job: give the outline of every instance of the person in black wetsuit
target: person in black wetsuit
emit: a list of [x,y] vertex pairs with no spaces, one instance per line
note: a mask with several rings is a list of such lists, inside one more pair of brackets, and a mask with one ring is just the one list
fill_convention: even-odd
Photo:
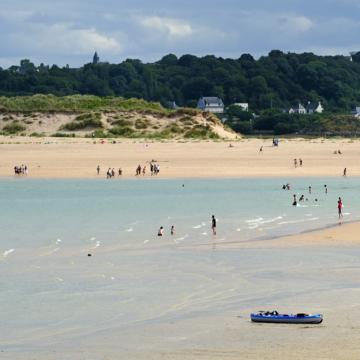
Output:
[[216,235],[216,219],[214,215],[212,215],[212,227],[213,235]]

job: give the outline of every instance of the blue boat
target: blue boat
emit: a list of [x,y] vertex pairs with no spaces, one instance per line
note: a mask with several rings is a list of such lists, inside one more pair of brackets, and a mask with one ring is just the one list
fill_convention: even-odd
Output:
[[260,311],[257,313],[251,313],[250,318],[251,316],[251,321],[255,322],[270,323],[276,323],[309,324],[320,324],[323,320],[322,314],[306,314],[302,313],[294,314],[281,314],[276,311]]

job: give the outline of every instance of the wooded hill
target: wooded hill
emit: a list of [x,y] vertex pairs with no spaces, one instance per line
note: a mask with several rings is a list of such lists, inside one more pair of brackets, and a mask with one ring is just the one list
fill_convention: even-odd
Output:
[[360,104],[360,64],[355,56],[354,61],[344,56],[318,56],[311,53],[296,54],[292,53],[284,53],[275,50],[257,60],[247,53],[236,59],[225,59],[213,56],[198,57],[190,55],[185,55],[178,58],[172,54],[165,56],[158,62],[145,64],[138,60],[125,60],[119,64],[99,63],[95,64],[89,63],[80,68],[74,68],[42,65],[36,66],[28,60],[22,60],[20,65],[0,70],[0,95],[8,96],[40,94],[53,94],[59,96],[78,94],[91,94],[99,96],[121,96],[125,98],[136,98],[159,102],[164,105],[169,101],[175,101],[180,106],[195,107],[199,96],[220,96],[227,105],[236,102],[248,102],[252,111],[261,111],[270,107],[281,109],[299,101],[303,103],[321,100],[327,111],[348,113],[353,106]]

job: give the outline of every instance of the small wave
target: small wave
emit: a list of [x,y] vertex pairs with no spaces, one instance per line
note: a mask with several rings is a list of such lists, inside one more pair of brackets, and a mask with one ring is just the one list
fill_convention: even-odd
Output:
[[96,239],[96,237],[92,237],[91,236],[90,241],[95,241]]
[[128,232],[133,232],[133,228],[129,228],[124,231]]
[[196,225],[191,228],[195,229],[198,229],[202,227],[201,225]]
[[58,244],[59,244],[63,241],[61,239],[57,239],[55,243]]
[[174,239],[176,240],[174,241],[182,241],[186,239],[186,237],[187,239],[189,235],[187,234],[182,237]]
[[316,218],[306,219],[294,220],[284,221],[277,224],[280,225],[293,224],[300,223],[314,221],[320,220],[319,219],[317,216]]
[[278,217],[267,220],[260,221],[259,223],[262,224],[266,224],[275,222],[275,221],[283,219],[283,217],[282,216],[278,216]]
[[3,257],[5,258],[9,255],[15,251],[15,249],[10,249],[3,252]]
[[205,236],[209,234],[207,232],[203,232],[201,235]]
[[244,221],[247,223],[256,223],[260,222],[264,220],[262,217],[259,217],[255,219],[251,219]]
[[239,232],[242,230],[239,228],[237,228],[236,231]]
[[146,240],[142,243],[146,244],[151,240]]
[[101,242],[100,241],[96,241],[96,243],[94,247],[91,249],[95,249],[101,246]]

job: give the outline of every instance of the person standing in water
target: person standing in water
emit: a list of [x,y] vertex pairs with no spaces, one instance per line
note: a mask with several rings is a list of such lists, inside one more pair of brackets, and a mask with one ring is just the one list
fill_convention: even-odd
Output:
[[158,236],[163,236],[164,232],[164,230],[163,226],[161,226],[158,231],[158,235],[157,233]]
[[175,234],[175,228],[173,224],[171,227],[170,233],[172,234],[170,235],[173,235]]
[[216,219],[214,215],[212,215],[212,224],[211,228],[212,226],[213,235],[216,235],[216,224],[217,226],[216,221]]
[[324,185],[325,193],[326,195],[328,192],[328,190],[327,185]]
[[339,219],[343,218],[342,210],[343,206],[343,205],[341,197],[339,197],[338,202],[338,213]]
[[97,175],[99,175],[100,171],[100,166],[98,164],[97,169]]
[[293,201],[292,205],[295,206],[297,206],[297,202],[296,195],[295,193],[293,196]]
[[308,189],[309,194],[311,194],[312,190],[312,187],[310,185]]
[[347,175],[347,168],[344,168],[343,172],[343,176],[346,177]]

